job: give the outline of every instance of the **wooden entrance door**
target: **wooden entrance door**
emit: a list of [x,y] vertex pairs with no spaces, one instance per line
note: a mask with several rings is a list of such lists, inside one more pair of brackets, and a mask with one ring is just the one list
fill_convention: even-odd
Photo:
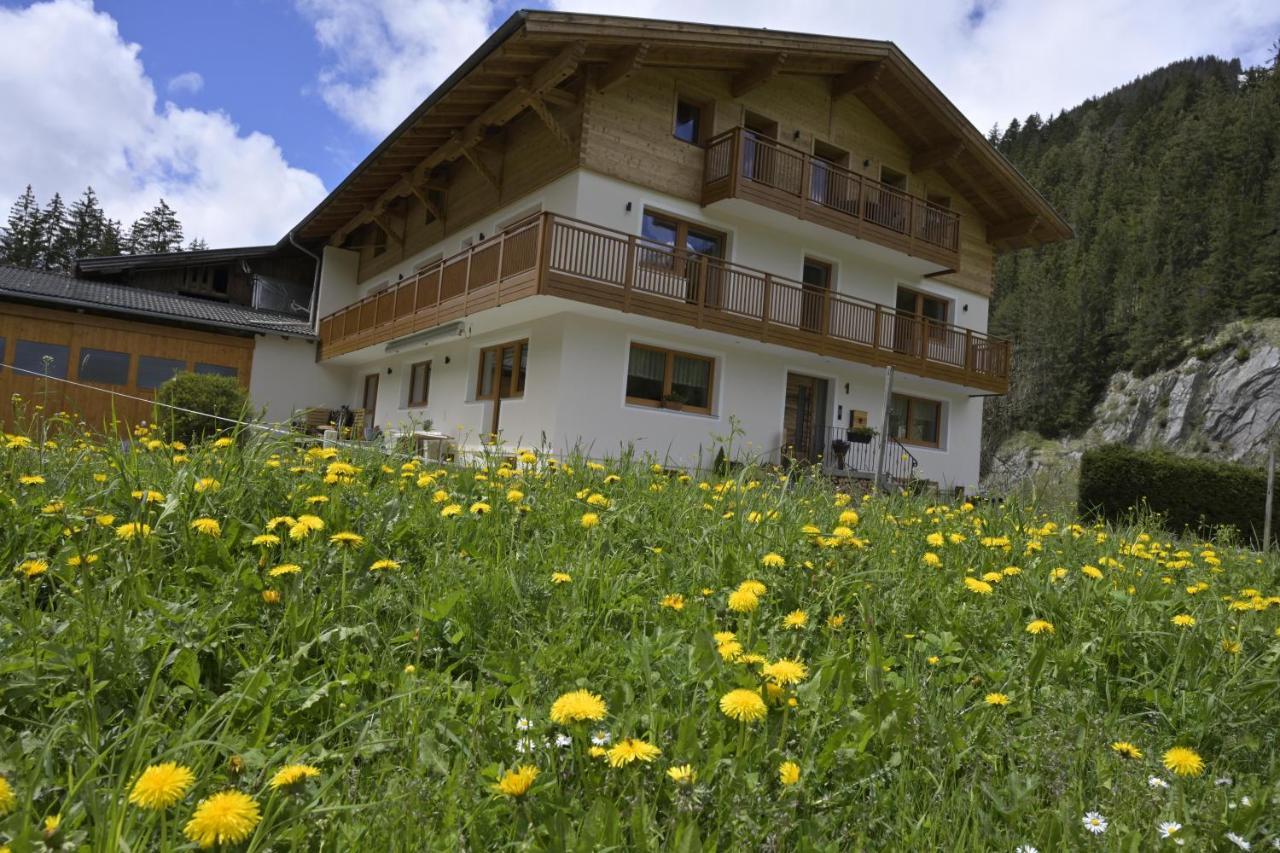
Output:
[[801,310],[801,327],[807,331],[825,332],[824,314],[826,291],[830,289],[833,269],[831,264],[811,258],[805,258],[803,268],[803,281],[804,287]]
[[[363,385],[362,406],[364,413],[363,425],[366,430],[371,430],[375,422],[376,406],[379,383],[379,373],[373,373],[365,376]],[[365,436],[352,436],[357,440],[361,440]]]
[[788,373],[785,398],[783,432],[784,449],[784,457],[803,463],[814,463],[823,451],[822,438],[823,432],[821,418],[825,408],[827,380],[793,373]]
[[481,350],[477,390],[477,400],[488,400],[492,403],[488,426],[488,435],[496,442],[500,427],[500,414],[503,400],[522,397],[524,392],[527,369],[528,340],[521,340],[502,344]]

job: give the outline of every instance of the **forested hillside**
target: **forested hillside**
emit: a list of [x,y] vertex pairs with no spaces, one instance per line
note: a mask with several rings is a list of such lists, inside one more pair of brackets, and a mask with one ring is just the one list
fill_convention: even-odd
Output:
[[1280,75],[1271,67],[1243,70],[1238,61],[1204,58],[1175,63],[1045,121],[1036,115],[992,131],[992,140],[1075,227],[1075,240],[1004,256],[997,266],[991,330],[1016,340],[1015,375],[1010,395],[988,406],[987,441],[990,448],[1016,429],[1033,429],[1051,437],[1080,431],[1114,371],[1128,368],[1143,374],[1184,357],[1193,339],[1234,318],[1280,315]]

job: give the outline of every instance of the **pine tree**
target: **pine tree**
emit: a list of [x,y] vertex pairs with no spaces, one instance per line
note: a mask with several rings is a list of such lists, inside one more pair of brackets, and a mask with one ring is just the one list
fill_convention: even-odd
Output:
[[208,245],[206,241],[201,238],[193,238],[188,244],[185,251],[204,251],[208,250]]
[[122,226],[120,220],[106,219],[98,242],[90,254],[103,257],[120,255],[126,253],[125,240],[122,234]]
[[86,188],[81,198],[71,205],[67,219],[67,249],[72,265],[81,258],[98,255],[102,247],[107,220],[92,186]]
[[42,242],[38,264],[41,269],[55,271],[67,271],[72,265],[68,242],[68,228],[66,208],[60,194],[56,192],[41,215],[42,223]]
[[38,263],[43,242],[43,218],[31,185],[28,185],[23,193],[12,206],[6,227],[0,237],[0,260],[7,264],[28,268],[35,267]]
[[182,251],[183,233],[181,224],[172,208],[161,198],[156,206],[133,223],[126,242],[128,251],[133,254],[155,254]]

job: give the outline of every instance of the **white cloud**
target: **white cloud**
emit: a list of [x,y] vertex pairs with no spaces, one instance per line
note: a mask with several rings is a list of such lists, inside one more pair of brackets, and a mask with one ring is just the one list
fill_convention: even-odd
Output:
[[204,84],[204,80],[201,74],[195,71],[188,71],[175,76],[168,81],[167,88],[170,93],[178,93],[195,94],[202,90]]
[[318,42],[332,55],[333,64],[323,70],[319,79],[319,92],[330,109],[360,131],[379,138],[394,128],[486,39],[497,22],[492,20],[495,6],[492,0],[296,0],[298,8],[313,24]]
[[1209,5],[1200,0],[920,0],[913,2],[850,2],[846,0],[683,0],[676,6],[665,0],[549,0],[556,10],[649,17],[893,40],[981,130],[1038,111],[1046,116],[1100,94],[1173,60],[1212,53],[1260,64],[1280,29],[1280,4],[1270,0],[1223,0]]
[[95,11],[89,0],[55,0],[21,9],[0,9],[0,99],[0,109],[7,131],[0,153],[0,203],[7,204],[30,182],[43,202],[57,190],[69,201],[92,183],[109,215],[129,223],[163,196],[181,217],[187,237],[203,237],[213,246],[276,241],[326,194],[322,183],[316,175],[290,166],[270,135],[241,131],[226,114],[158,104],[155,89],[139,58],[140,46],[124,42],[112,17]]

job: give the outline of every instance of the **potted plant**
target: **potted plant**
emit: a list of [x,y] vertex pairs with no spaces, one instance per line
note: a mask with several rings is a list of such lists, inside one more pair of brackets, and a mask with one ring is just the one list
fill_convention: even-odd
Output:
[[669,409],[676,411],[682,410],[683,406],[687,401],[686,395],[677,390],[672,390],[663,396],[663,407]]
[[845,457],[851,445],[848,441],[837,438],[832,440],[831,445],[832,454],[835,458],[838,470],[845,470]]
[[868,426],[854,426],[847,429],[846,434],[847,441],[851,443],[865,444],[870,442],[877,433],[875,429]]

